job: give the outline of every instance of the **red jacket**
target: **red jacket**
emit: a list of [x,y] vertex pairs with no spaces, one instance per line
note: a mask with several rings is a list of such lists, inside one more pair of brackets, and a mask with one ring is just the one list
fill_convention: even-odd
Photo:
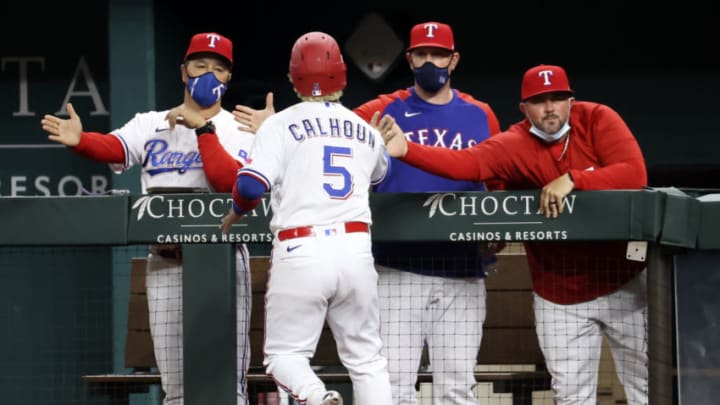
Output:
[[[513,125],[506,131],[498,134],[470,148],[457,151],[408,143],[408,152],[403,160],[422,169],[450,178],[479,181],[496,178],[506,182],[506,189],[537,189],[568,172],[573,176],[576,190],[639,189],[647,185],[647,174],[643,156],[638,143],[621,117],[610,107],[596,103],[576,101],[572,105],[570,116],[570,133],[567,148],[564,154],[565,140],[548,145],[529,132],[531,125],[527,119]],[[627,241],[597,241],[593,242],[525,242],[534,291],[541,297],[560,304],[571,304],[590,300],[615,291],[645,268],[645,263],[629,261],[625,258]]]

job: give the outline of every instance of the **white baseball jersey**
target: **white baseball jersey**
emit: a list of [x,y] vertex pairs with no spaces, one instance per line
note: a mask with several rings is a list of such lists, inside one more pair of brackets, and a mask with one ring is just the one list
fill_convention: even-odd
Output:
[[[137,114],[122,127],[111,132],[121,141],[125,150],[126,160],[124,164],[110,164],[111,169],[117,173],[137,165],[142,165],[141,183],[142,193],[146,193],[149,187],[186,187],[212,189],[204,173],[195,130],[177,124],[172,131],[165,117],[169,111],[152,111]],[[255,137],[252,133],[239,130],[233,116],[229,111],[223,109],[211,119],[215,126],[220,143],[231,156],[245,164],[248,159],[250,149]]]
[[370,125],[340,103],[320,102],[300,102],[268,118],[258,130],[251,154],[251,162],[241,170],[265,183],[266,187],[271,190],[271,204],[273,215],[269,228],[274,232],[279,229],[310,225],[324,225],[341,222],[356,221],[371,223],[371,214],[368,203],[370,185],[382,181],[387,171],[388,161],[382,136]]
[[[141,185],[143,195],[151,187],[167,187],[212,188],[204,172],[195,131],[178,124],[171,131],[165,118],[168,111],[151,111],[137,114],[122,127],[110,132],[121,141],[125,151],[126,160],[124,164],[110,164],[112,170],[119,172],[137,165],[141,165]],[[148,262],[146,282],[150,325],[155,353],[164,393],[163,403],[167,405],[183,404],[184,386],[183,364],[184,354],[182,303],[182,261],[150,253]],[[237,389],[238,405],[248,405],[246,373],[249,363],[249,324],[251,309],[251,286],[248,251],[246,245],[239,245],[236,254]],[[222,109],[217,115],[211,117],[221,144],[230,155],[245,164],[254,138],[253,134],[239,130],[231,113]]]
[[273,217],[270,224],[271,231],[312,225],[314,234],[286,239],[274,238],[265,305],[264,365],[277,384],[303,403],[319,404],[327,388],[310,367],[325,321],[331,329],[341,361],[346,365],[352,382],[354,403],[358,405],[391,405],[391,390],[386,360],[383,356],[377,290],[378,277],[373,264],[370,233],[366,230],[345,232],[342,226],[352,222],[371,223],[369,192],[371,183],[382,181],[388,169],[384,141],[378,132],[353,112],[338,103],[322,102],[301,102],[268,118],[258,130],[251,154],[251,162],[241,170],[242,174],[253,176],[270,188]]

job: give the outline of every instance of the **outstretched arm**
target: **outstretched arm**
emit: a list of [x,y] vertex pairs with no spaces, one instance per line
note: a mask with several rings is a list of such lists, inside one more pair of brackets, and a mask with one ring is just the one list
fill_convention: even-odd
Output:
[[125,160],[125,150],[121,142],[117,137],[95,132],[83,132],[81,121],[72,104],[68,103],[66,108],[71,118],[67,119],[63,119],[50,115],[45,115],[41,122],[42,127],[48,134],[48,140],[66,145],[79,154],[86,157],[100,162],[113,163],[123,163]]

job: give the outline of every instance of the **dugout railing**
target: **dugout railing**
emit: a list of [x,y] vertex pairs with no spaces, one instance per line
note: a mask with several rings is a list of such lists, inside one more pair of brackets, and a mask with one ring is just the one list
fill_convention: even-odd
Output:
[[[683,286],[701,282],[717,263],[717,251],[720,247],[720,203],[710,190],[681,190],[671,188],[633,191],[599,191],[570,193],[565,213],[556,219],[547,219],[538,213],[538,190],[488,193],[375,194],[370,197],[374,223],[372,233],[373,241],[488,241],[565,240],[572,241],[627,240],[639,242],[631,249],[647,249],[648,274],[650,381],[650,404],[676,404],[686,393],[682,387],[703,388],[703,396],[714,389],[720,364],[688,355],[688,347],[699,344],[694,333],[692,342],[683,340],[682,321],[678,322],[677,315],[692,314],[697,304]],[[233,273],[232,247],[228,242],[244,242],[260,249],[266,248],[272,238],[267,226],[271,216],[269,196],[265,196],[261,205],[228,235],[219,233],[220,218],[227,212],[230,202],[228,194],[160,194],[38,198],[34,197],[0,198],[0,246],[34,247],[73,246],[116,246],[158,243],[183,243],[184,268],[185,378],[186,403],[232,403],[235,395],[234,352],[234,313],[231,306],[233,290],[228,285]],[[694,276],[689,282],[678,275],[679,264],[688,256],[692,259],[702,258],[700,265],[689,260]],[[715,352],[720,344],[716,342],[706,350]],[[675,297],[676,292],[688,295]],[[676,302],[684,304],[679,310]]]

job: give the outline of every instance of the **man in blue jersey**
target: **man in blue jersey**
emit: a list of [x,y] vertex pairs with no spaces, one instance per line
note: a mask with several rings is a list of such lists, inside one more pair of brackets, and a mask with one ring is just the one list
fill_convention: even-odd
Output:
[[[494,252],[477,243],[439,242],[380,243],[375,241],[373,250],[379,275],[379,287],[382,331],[393,391],[393,403],[398,405],[417,404],[415,385],[423,348],[427,344],[433,379],[433,404],[474,405],[478,403],[473,391],[475,383],[474,370],[482,337],[482,328],[486,313],[484,280],[487,262],[495,259]],[[410,35],[410,45],[406,52],[406,58],[414,76],[414,86],[378,96],[353,110],[368,122],[376,112],[393,117],[410,142],[452,149],[466,149],[500,131],[498,119],[489,105],[451,87],[451,77],[461,57],[456,50],[451,26],[438,22],[426,22],[413,26]],[[457,192],[486,190],[482,183],[449,180],[417,169],[393,158],[392,168],[385,180],[374,188],[376,192]],[[505,245],[499,242],[494,244],[496,249]],[[487,186],[499,188],[499,183]]]

